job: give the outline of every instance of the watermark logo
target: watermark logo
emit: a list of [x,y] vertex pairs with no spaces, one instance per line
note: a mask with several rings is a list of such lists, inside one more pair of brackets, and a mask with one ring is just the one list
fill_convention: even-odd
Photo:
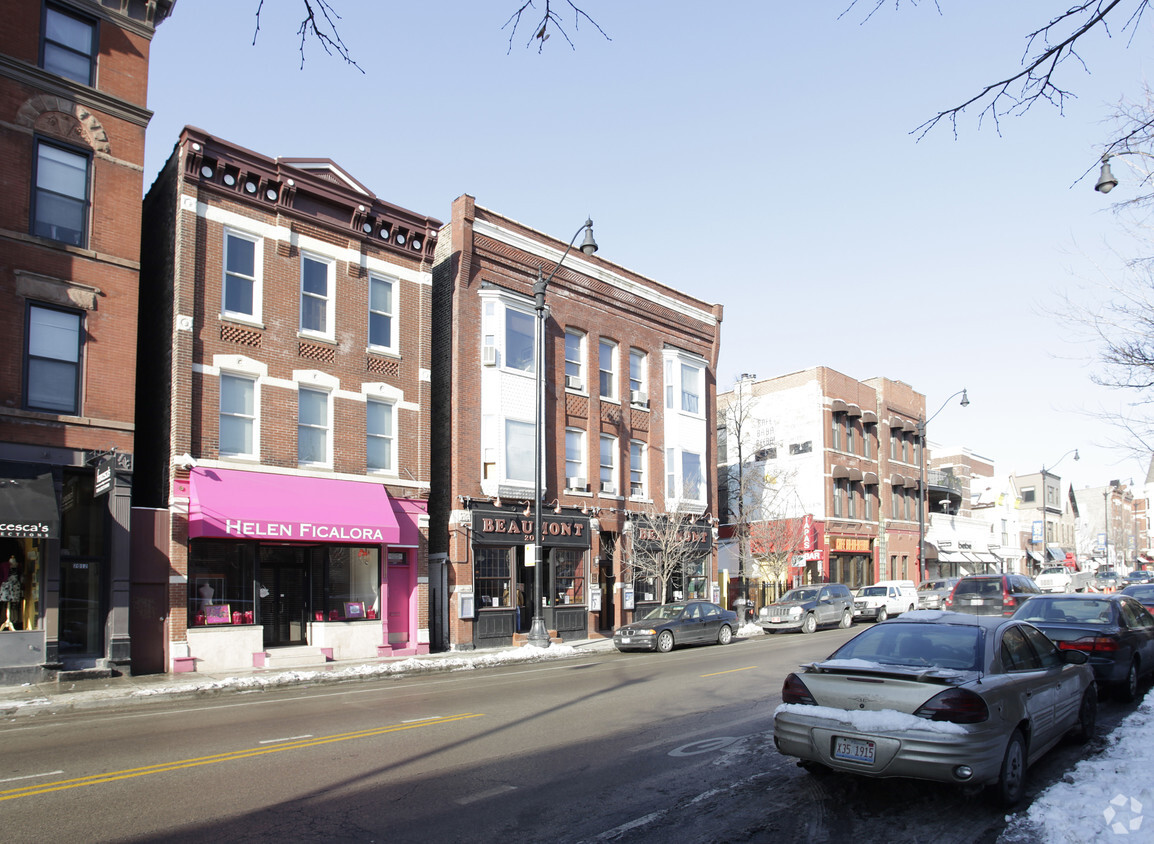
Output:
[[1110,805],[1104,810],[1103,815],[1109,828],[1117,835],[1127,835],[1139,832],[1143,819],[1141,802],[1134,798],[1119,793],[1110,801]]

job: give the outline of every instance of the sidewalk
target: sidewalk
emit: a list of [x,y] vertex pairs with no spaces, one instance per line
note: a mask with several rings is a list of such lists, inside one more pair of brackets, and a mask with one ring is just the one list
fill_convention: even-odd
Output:
[[346,661],[334,661],[316,669],[280,670],[254,669],[212,674],[198,672],[73,680],[0,687],[0,718],[42,714],[54,714],[83,709],[118,707],[160,699],[278,688],[302,684],[347,682],[380,677],[446,671],[473,670],[478,668],[575,658],[586,654],[613,650],[612,639],[590,639],[542,648],[528,646]]

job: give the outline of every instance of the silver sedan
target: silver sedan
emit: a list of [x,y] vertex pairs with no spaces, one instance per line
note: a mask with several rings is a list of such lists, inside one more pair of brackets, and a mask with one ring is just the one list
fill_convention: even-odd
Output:
[[1081,652],[1060,650],[1033,625],[1010,619],[934,611],[916,611],[872,627],[850,640],[824,661],[813,663],[786,677],[774,722],[774,742],[781,753],[799,758],[807,767],[815,765],[872,777],[905,777],[960,784],[992,785],[1001,804],[1011,806],[1023,796],[1026,768],[1070,732],[1084,742],[1095,734],[1098,695],[1092,670]]

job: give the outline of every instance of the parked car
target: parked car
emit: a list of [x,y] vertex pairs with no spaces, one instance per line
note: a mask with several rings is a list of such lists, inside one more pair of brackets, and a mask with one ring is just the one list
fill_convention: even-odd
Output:
[[941,609],[946,598],[959,578],[943,578],[924,581],[917,588],[919,609]]
[[960,579],[945,602],[945,610],[980,615],[992,615],[1011,616],[1025,600],[1041,593],[1040,589],[1030,577],[1016,574],[968,575]]
[[1122,590],[1121,594],[1129,595],[1135,598],[1154,614],[1154,583],[1147,583],[1145,584],[1136,584],[1127,586]]
[[1026,768],[1071,731],[1083,742],[1095,735],[1098,695],[1092,669],[1082,651],[1061,651],[1035,627],[1020,620],[921,610],[868,628],[835,651],[828,659],[805,666],[803,672],[787,675],[774,719],[774,742],[780,752],[801,759],[806,767],[825,767],[870,777],[905,777],[959,784],[994,785],[1000,801],[1009,807],[1023,796]]
[[1014,618],[1030,622],[1040,629],[1063,650],[1073,650],[1085,652],[1100,684],[1112,687],[1123,700],[1130,701],[1136,697],[1141,676],[1154,672],[1154,617],[1135,597],[1119,594],[1104,595],[1048,596],[1031,598],[1015,612]]
[[845,584],[816,584],[790,590],[779,600],[760,609],[756,624],[767,632],[775,632],[779,630],[800,630],[805,633],[811,633],[821,626],[837,625],[846,629],[853,624],[853,596]]
[[727,644],[732,641],[733,631],[737,625],[737,613],[706,601],[682,601],[659,606],[650,611],[644,618],[619,627],[614,633],[613,641],[618,651],[633,650],[653,650],[665,653],[671,651],[675,645],[708,643]]
[[1122,587],[1138,584],[1148,584],[1154,581],[1154,575],[1148,571],[1139,569],[1128,573],[1122,581]]
[[916,609],[919,601],[915,584],[909,580],[886,580],[858,589],[854,601],[854,619],[871,619],[881,622],[892,616]]

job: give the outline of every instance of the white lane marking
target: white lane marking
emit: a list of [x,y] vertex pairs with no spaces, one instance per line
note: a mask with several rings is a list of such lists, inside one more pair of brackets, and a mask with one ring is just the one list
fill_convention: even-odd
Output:
[[690,743],[677,748],[667,754],[674,757],[695,755],[720,750],[731,745],[740,739],[734,737],[722,736]]
[[258,744],[262,745],[287,742],[299,740],[313,737],[314,736],[310,734],[296,736],[259,741]]
[[486,791],[456,799],[455,802],[461,805],[466,805],[483,800],[498,796],[516,790],[516,786],[501,786]]
[[10,778],[0,779],[0,783],[7,783],[36,778],[60,775],[64,773],[63,770],[57,770],[55,771],[47,772],[36,774]]

